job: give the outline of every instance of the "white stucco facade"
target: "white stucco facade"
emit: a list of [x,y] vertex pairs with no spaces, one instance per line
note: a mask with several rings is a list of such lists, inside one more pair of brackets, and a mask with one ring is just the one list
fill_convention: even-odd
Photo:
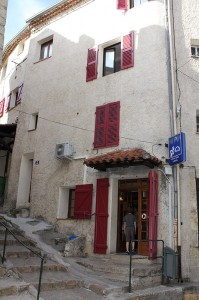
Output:
[[[90,168],[83,164],[85,158],[92,157],[118,149],[122,150],[140,148],[161,160],[163,165],[167,164],[168,150],[165,146],[171,133],[167,62],[165,17],[166,11],[164,1],[150,1],[126,11],[116,9],[116,0],[97,0],[93,1],[84,1],[71,9],[65,11],[45,24],[32,27],[30,37],[26,36],[11,52],[5,61],[1,72],[7,67],[6,73],[1,81],[0,90],[1,100],[23,83],[22,102],[0,118],[0,124],[17,122],[17,128],[4,204],[4,209],[25,207],[30,209],[30,216],[43,218],[68,234],[86,235],[86,253],[92,253],[94,244],[97,178],[109,178],[107,238],[107,253],[116,253],[118,213],[118,185],[120,180],[129,179],[148,179],[150,168],[141,165],[124,168],[108,169],[104,172]],[[198,230],[196,186],[195,181],[197,174],[197,135],[195,131],[195,115],[197,108],[197,95],[198,83],[188,80],[180,74],[178,79],[180,83],[182,111],[181,126],[187,137],[187,160],[179,171],[179,185],[178,196],[180,200],[178,216],[180,225],[178,238],[182,251],[182,274],[184,278],[198,278]],[[194,18],[187,13],[186,1],[177,1],[174,15],[176,22],[176,43],[178,66],[184,65],[187,74],[197,80],[197,61],[190,58],[190,39],[198,39],[195,24],[193,24],[193,33],[189,25]],[[173,176],[164,174],[164,169],[155,167],[158,174],[158,231],[157,238],[164,241],[166,245],[173,247],[173,223],[174,195]],[[94,149],[95,115],[96,107],[120,100],[119,146]],[[103,77],[103,52],[105,47],[121,41],[121,37],[134,31],[134,66]],[[69,202],[69,191],[82,184],[93,184],[92,205],[92,220],[76,220],[68,218],[67,213]],[[98,47],[98,78],[86,83],[86,69],[88,48]],[[67,142],[72,144],[75,150],[72,159],[61,160],[55,159],[55,145]],[[44,60],[40,60],[41,45],[53,38],[52,56]],[[180,130],[178,116],[176,134]],[[37,130],[33,130],[37,115]],[[195,0],[192,7],[198,5]],[[174,104],[178,102],[176,97]]]

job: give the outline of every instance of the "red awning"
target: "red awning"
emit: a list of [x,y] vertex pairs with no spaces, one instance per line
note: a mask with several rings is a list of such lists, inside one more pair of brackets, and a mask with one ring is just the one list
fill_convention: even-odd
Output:
[[138,165],[144,165],[150,168],[154,168],[154,166],[160,166],[162,162],[161,160],[154,156],[151,156],[150,153],[149,153],[142,149],[136,148],[132,149],[126,150],[117,150],[103,154],[92,157],[85,160],[84,163],[87,166],[98,170],[105,171],[107,168],[126,167]]

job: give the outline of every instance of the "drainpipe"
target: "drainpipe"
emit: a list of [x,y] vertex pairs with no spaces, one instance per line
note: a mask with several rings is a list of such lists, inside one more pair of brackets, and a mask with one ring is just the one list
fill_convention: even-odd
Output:
[[[171,137],[177,133],[176,124],[176,109],[175,111],[176,103],[176,96],[175,89],[176,85],[175,78],[175,65],[174,61],[173,42],[174,44],[173,37],[173,33],[172,20],[171,16],[172,12],[171,0],[164,0],[165,9],[166,17],[165,25],[166,37],[166,44],[167,66],[168,86],[169,96],[169,100],[170,122],[170,127]],[[179,166],[175,165],[172,167],[173,171],[174,197],[174,212],[173,229],[174,249],[176,252],[181,243],[180,234],[180,212],[179,189]]]

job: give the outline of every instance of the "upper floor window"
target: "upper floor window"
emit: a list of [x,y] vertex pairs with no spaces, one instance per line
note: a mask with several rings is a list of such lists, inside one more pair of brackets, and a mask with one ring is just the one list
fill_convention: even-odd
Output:
[[120,71],[121,67],[121,43],[117,43],[117,44],[110,46],[104,49],[104,53],[103,70],[103,76],[104,76]]
[[8,95],[6,99],[5,110],[7,112],[16,106],[20,103],[21,103],[21,99],[22,95],[23,84],[20,85],[20,86],[15,89]]
[[119,136],[120,114],[120,103],[119,101],[117,102],[110,103],[100,106],[99,105],[96,109],[95,132],[94,141],[94,148],[99,148],[115,146],[119,145]]
[[48,41],[42,44],[41,43],[40,59],[41,60],[48,58],[52,56],[52,51],[53,39],[52,39]]
[[150,0],[117,0],[117,9],[126,10],[129,8],[132,9],[130,8],[136,7],[149,1],[152,1]]
[[[101,46],[100,49],[100,53],[104,52],[103,53],[103,62],[101,59],[99,62],[100,64],[99,69],[102,68],[102,75],[105,76],[134,66],[134,34],[135,33],[131,32],[124,36],[116,43],[110,44],[105,47]],[[90,81],[97,78],[98,70],[98,47],[88,49],[87,63],[86,76],[86,81]],[[103,68],[101,67],[103,64]]]
[[34,113],[30,115],[29,126],[28,130],[31,131],[36,130],[38,121],[38,113]]
[[199,46],[191,46],[191,55],[194,57],[199,57]]

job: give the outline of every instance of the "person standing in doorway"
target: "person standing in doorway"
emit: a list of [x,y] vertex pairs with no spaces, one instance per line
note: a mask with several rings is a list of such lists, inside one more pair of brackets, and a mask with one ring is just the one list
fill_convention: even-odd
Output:
[[126,253],[129,254],[130,254],[129,249],[130,240],[132,243],[132,253],[135,254],[135,250],[134,248],[135,246],[134,237],[136,233],[136,218],[132,213],[131,209],[129,207],[126,216],[125,214],[124,221],[124,231],[126,238]]

